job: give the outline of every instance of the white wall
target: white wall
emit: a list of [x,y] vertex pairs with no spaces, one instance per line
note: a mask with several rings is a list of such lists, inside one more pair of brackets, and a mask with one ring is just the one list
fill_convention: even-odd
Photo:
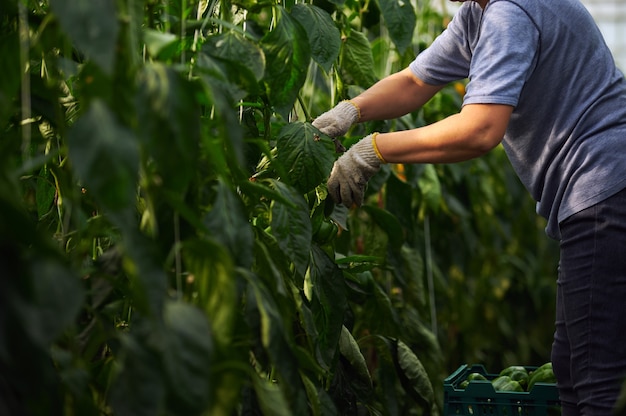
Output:
[[608,46],[612,51],[618,66],[622,71],[626,72],[626,1],[622,0],[581,0],[590,12],[594,18],[604,36]]

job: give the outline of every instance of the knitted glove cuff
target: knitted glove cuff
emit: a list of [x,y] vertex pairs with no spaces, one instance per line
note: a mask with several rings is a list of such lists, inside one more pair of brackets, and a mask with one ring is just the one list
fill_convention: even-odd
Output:
[[315,119],[312,124],[322,132],[330,137],[334,137],[343,136],[353,124],[355,124],[360,118],[360,109],[352,101],[346,100],[347,101],[342,101],[333,108]]
[[376,171],[380,168],[380,165],[386,163],[379,151],[376,144],[376,138],[379,133],[375,132],[365,137],[351,147],[350,152],[356,162],[363,167],[370,168]]

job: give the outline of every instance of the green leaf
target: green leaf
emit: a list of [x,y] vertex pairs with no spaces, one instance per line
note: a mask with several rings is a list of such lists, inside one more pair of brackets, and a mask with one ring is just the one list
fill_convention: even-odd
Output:
[[[164,413],[167,388],[161,362],[162,356],[152,348],[146,345],[149,339],[148,334],[155,336],[152,328],[136,328],[132,334],[124,334],[120,337],[121,347],[118,356],[118,365],[114,380],[110,381],[109,403],[114,413],[121,416],[151,416]],[[141,326],[148,326],[146,322]]]
[[175,44],[178,40],[177,36],[173,34],[155,30],[148,28],[144,28],[144,40],[149,54],[154,57],[158,57],[159,53],[163,50]]
[[352,79],[353,83],[363,88],[367,88],[374,84],[377,80],[372,69],[374,65],[370,44],[366,36],[362,33],[355,30],[351,30],[343,45],[341,56],[341,61],[342,67],[349,75]]
[[427,164],[422,174],[418,180],[418,184],[421,191],[424,203],[428,208],[436,212],[439,208],[442,198],[442,194],[441,185],[435,169],[433,165]]
[[307,405],[306,400],[306,392],[298,371],[299,366],[289,341],[289,335],[276,301],[266,287],[252,274],[246,274],[251,287],[248,301],[251,305],[255,305],[260,315],[260,324],[261,342],[271,360],[272,365],[276,368],[280,387],[284,396],[289,402],[289,407],[293,414],[305,414]]
[[212,241],[206,240],[193,240],[185,241],[182,248],[182,258],[193,277],[195,286],[197,290],[197,304],[203,308],[209,318],[216,342],[222,347],[227,346],[232,341],[233,331],[233,324],[238,313],[238,308],[236,282],[232,259],[222,246]]
[[288,124],[282,128],[277,137],[277,159],[288,172],[288,180],[303,194],[308,193],[326,180],[334,163],[334,146],[331,139],[323,135],[309,123],[296,122]]
[[211,236],[218,242],[228,248],[231,256],[235,261],[238,266],[248,268],[251,266],[253,258],[252,250],[254,239],[254,235],[247,214],[240,198],[224,182],[220,180],[217,185],[216,197],[211,210],[205,217],[204,222],[211,232]]
[[45,348],[73,323],[79,311],[82,304],[84,294],[78,277],[59,260],[51,257],[41,257],[30,260],[30,283],[32,290],[28,298],[14,299],[13,301],[21,316],[21,323],[34,342]]
[[8,34],[0,37],[0,55],[2,58],[0,61],[0,72],[2,75],[0,78],[0,126],[4,126],[5,121],[8,119],[15,109],[15,99],[18,94],[21,85],[20,62],[20,54],[19,39],[17,34]]
[[119,26],[115,2],[106,0],[49,0],[52,10],[58,19],[63,29],[78,48],[97,64],[106,74],[111,75],[113,71],[116,49],[117,38],[119,31]]
[[167,402],[175,414],[200,414],[208,406],[211,384],[213,349],[210,326],[207,318],[200,309],[181,301],[171,301],[165,303],[164,314],[164,320],[167,331],[167,341],[166,352],[163,356],[165,369],[169,386],[170,396]]
[[415,11],[410,1],[398,0],[378,0],[383,17],[385,21],[385,27],[389,29],[389,34],[401,55],[411,46],[416,25],[416,18]]
[[388,235],[391,246],[395,249],[399,249],[405,241],[404,232],[397,218],[387,211],[370,205],[366,205],[362,207],[372,218],[377,225]]
[[48,166],[43,166],[40,171],[36,184],[36,194],[37,214],[40,219],[49,212],[52,207],[54,201],[56,190],[54,183],[54,180],[47,167]]
[[136,139],[130,131],[118,123],[111,111],[107,108],[103,102],[95,100],[85,114],[73,125],[68,133],[69,153],[70,159],[79,176],[84,182],[86,188],[103,207],[113,212],[129,211],[134,208],[139,164],[139,151]]
[[145,144],[145,149],[152,158],[153,168],[165,188],[184,193],[191,179],[196,173],[200,135],[200,108],[196,98],[198,85],[186,79],[172,68],[159,64],[145,66],[140,76],[137,106],[141,138]]
[[329,14],[320,8],[310,4],[296,4],[291,11],[292,17],[298,21],[303,27],[307,28],[307,34],[311,48],[311,53],[312,57],[320,66],[324,71],[329,72],[332,66],[338,57],[341,49],[341,36],[339,31]]
[[420,360],[407,345],[399,339],[396,344],[396,354],[397,364],[401,372],[401,380],[406,391],[412,397],[421,405],[429,411],[434,401],[434,393],[432,385],[424,367]]
[[239,67],[244,68],[258,81],[262,80],[265,70],[265,56],[263,50],[257,44],[252,42],[238,33],[231,31],[225,33],[208,37],[202,47],[203,52],[212,57],[235,64]]
[[337,354],[337,345],[340,338],[347,305],[345,287],[342,272],[329,256],[318,246],[314,245],[311,250],[311,264],[309,269],[308,278],[313,289],[312,309],[317,327],[317,347],[321,362],[329,369]]
[[255,376],[252,377],[253,384],[261,410],[264,415],[287,416],[293,415],[289,409],[288,403],[279,385],[271,381]]
[[288,115],[295,102],[298,93],[304,84],[311,57],[310,47],[305,29],[280,6],[275,6],[276,20],[276,25],[273,30],[266,34],[261,41],[267,60],[265,79],[271,104],[280,115],[287,121]]
[[343,325],[339,342],[339,348],[342,355],[346,358],[353,369],[355,370],[360,382],[373,388],[373,385],[370,373],[368,369],[366,361],[356,341],[348,329]]
[[310,219],[308,213],[308,206],[302,195],[287,185],[278,181],[272,181],[272,186],[294,204],[288,205],[284,203],[274,200],[271,205],[271,225],[272,235],[276,240],[279,246],[287,257],[294,263],[296,270],[300,275],[304,275],[309,263],[309,254],[311,246],[312,232]]

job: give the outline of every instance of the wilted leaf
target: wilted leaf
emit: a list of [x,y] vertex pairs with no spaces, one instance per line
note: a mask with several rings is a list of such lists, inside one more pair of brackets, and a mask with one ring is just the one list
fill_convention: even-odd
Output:
[[291,10],[291,14],[303,27],[307,28],[307,33],[311,49],[312,58],[327,72],[329,72],[334,62],[338,58],[341,46],[340,32],[327,12],[316,6],[309,4],[300,3],[295,5]]
[[271,103],[278,113],[286,120],[289,112],[293,106],[298,94],[304,83],[311,57],[310,47],[305,29],[280,6],[274,6],[277,18],[275,28],[264,36],[261,42],[267,61],[267,66],[270,70],[266,72],[265,79],[268,89],[268,93]]
[[335,161],[332,141],[327,136],[323,135],[309,123],[296,122],[289,124],[282,128],[277,138],[277,158],[288,173],[287,180],[291,183],[303,194],[308,193],[326,180]]

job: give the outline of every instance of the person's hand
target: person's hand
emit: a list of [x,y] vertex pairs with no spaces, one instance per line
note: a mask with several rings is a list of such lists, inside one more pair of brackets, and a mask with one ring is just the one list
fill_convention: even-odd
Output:
[[374,133],[365,137],[354,145],[335,162],[329,178],[327,184],[329,194],[337,204],[342,204],[349,208],[354,205],[358,206],[362,205],[364,196],[365,187],[370,178],[379,171],[381,163],[386,163],[380,154],[377,149],[375,140],[378,133]]
[[360,117],[360,113],[359,109],[352,101],[346,100],[339,103],[332,109],[322,114],[313,121],[311,124],[324,134],[332,138],[345,135],[351,126],[358,121]]

